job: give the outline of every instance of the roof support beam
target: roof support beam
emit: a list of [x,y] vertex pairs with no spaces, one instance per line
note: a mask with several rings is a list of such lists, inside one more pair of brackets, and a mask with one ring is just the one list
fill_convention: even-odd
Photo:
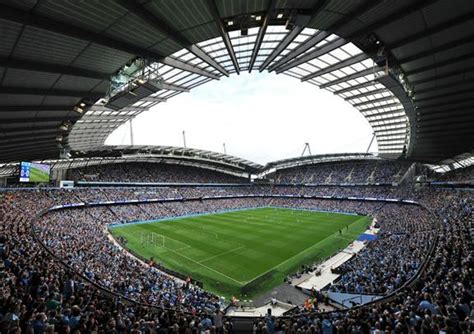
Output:
[[324,31],[319,31],[313,36],[309,38],[303,42],[296,48],[291,51],[286,55],[280,59],[275,63],[269,67],[269,71],[275,70],[276,68],[285,64],[292,60],[299,55],[310,49],[319,43],[331,34]]
[[296,23],[292,30],[289,32],[279,44],[265,60],[260,67],[259,70],[261,72],[277,57],[283,52],[294,39],[303,31],[306,26],[325,6],[328,2],[328,0],[320,0],[312,10],[310,15],[298,15],[296,18]]
[[364,53],[361,53],[359,54],[335,64],[329,66],[325,68],[315,72],[302,77],[301,81],[304,82],[323,75],[343,68],[360,62],[370,57]]
[[23,149],[19,152],[16,150],[0,150],[0,161],[7,162],[12,161],[16,162],[22,159],[22,158],[26,158],[30,160],[34,160],[38,157],[39,158],[50,157],[59,154],[59,150],[56,146],[48,148],[42,148],[40,152],[37,148]]
[[468,124],[464,125],[462,123],[460,127],[459,125],[455,130],[453,127],[440,127],[439,125],[434,128],[430,127],[430,128],[423,129],[423,131],[420,130],[416,132],[416,137],[426,137],[428,133],[430,135],[431,135],[435,138],[438,136],[442,136],[451,135],[455,132],[453,130],[460,136],[466,134],[468,134],[472,136],[472,124]]
[[405,139],[406,137],[406,132],[404,131],[397,134],[398,133],[393,134],[389,134],[383,135],[381,134],[377,136],[377,140],[386,140],[383,138],[392,138]]
[[[310,38],[304,42],[277,62],[270,67],[269,70],[272,71],[277,67],[282,65],[290,61],[299,55],[305,52],[317,44],[330,35],[330,33],[321,31],[314,36]],[[373,7],[377,5],[377,1],[367,1],[358,6],[355,10],[329,26],[326,30],[329,31],[335,31],[348,23],[356,17],[358,17],[370,11]]]
[[390,148],[396,149],[401,148],[406,144],[406,141],[404,140],[400,140],[396,141],[379,141],[377,142],[381,153],[385,152],[383,151],[386,150],[390,150]]
[[448,101],[443,103],[435,103],[427,105],[424,105],[420,107],[423,110],[427,109],[425,108],[436,107],[449,106],[464,103],[474,101],[474,97],[466,97],[468,98],[463,98],[455,100]]
[[378,144],[389,145],[401,145],[405,144],[406,141],[404,137],[400,137],[398,138],[390,138],[377,140]]
[[186,92],[190,92],[190,89],[181,86],[168,83],[164,82],[163,84],[162,82],[162,89],[170,90],[175,91]]
[[219,76],[215,74],[202,69],[189,63],[182,62],[182,61],[172,57],[164,57],[159,61],[163,64],[185,71],[203,76],[208,77],[212,79],[219,80]]
[[[4,133],[0,132],[0,140],[2,140],[6,138],[29,138],[33,137],[31,131],[26,130],[21,132],[21,131],[14,133]],[[35,132],[34,136],[38,137],[39,136],[47,136],[51,137],[55,136],[58,132],[58,130],[56,129],[49,129],[51,130],[39,131]]]
[[211,57],[196,45],[194,45],[182,34],[143,6],[135,1],[127,0],[116,0],[120,5],[159,31],[167,37],[184,48],[209,65],[227,77],[229,75],[226,69],[224,68]]
[[4,150],[0,149],[0,161],[5,162],[20,162],[21,158],[25,158],[29,160],[35,160],[44,159],[43,153],[55,153],[60,151],[56,145],[45,148],[41,147],[41,151],[38,150],[38,148],[28,147],[30,148],[25,148],[20,151],[13,149],[6,149]]
[[33,88],[27,87],[1,87],[0,94],[23,95],[44,95],[59,96],[78,97],[82,98],[83,97],[87,97],[93,99],[97,99],[102,98],[105,94],[95,92],[83,91],[76,90],[56,89]]
[[381,151],[385,150],[396,149],[405,145],[405,142],[401,143],[397,142],[398,143],[382,143],[378,144],[379,149],[381,149]]
[[[378,81],[372,80],[374,81],[369,81],[351,86],[343,89],[338,90],[333,92],[333,94],[338,95],[342,94],[355,90],[359,89],[373,86],[379,83]],[[350,98],[349,96],[348,99]]]
[[[80,124],[82,124],[86,126],[94,123],[90,123],[89,121],[108,120],[111,122],[124,122],[124,121],[134,117],[137,115],[85,115],[81,120]],[[112,123],[107,123],[110,124]]]
[[[374,76],[374,81],[375,79],[375,74],[379,72],[383,72],[384,68],[377,66],[372,67],[374,68],[370,68],[356,72],[350,75],[334,80],[330,81],[319,86],[319,88],[324,89],[334,85],[339,84],[355,79],[369,75],[373,74]],[[374,84],[378,82],[373,81],[369,81]],[[352,87],[356,87],[354,86],[346,88],[352,90]]]
[[319,57],[340,47],[348,43],[342,38],[338,38],[322,46],[317,48],[310,52],[299,58],[289,62],[275,69],[276,73],[280,73],[299,65]]
[[403,127],[398,127],[387,129],[374,129],[374,131],[376,134],[381,133],[379,134],[386,135],[384,134],[390,135],[402,133],[406,133],[407,129],[409,129],[405,126],[401,126]]
[[471,85],[474,84],[474,79],[469,79],[471,80],[463,80],[452,83],[437,86],[429,87],[431,88],[418,89],[417,90],[415,86],[415,95],[419,94],[428,93],[439,90],[448,89],[454,89],[466,87],[467,85]]
[[405,110],[403,109],[396,109],[398,110],[394,110],[386,111],[374,114],[362,114],[364,117],[369,118],[373,117],[380,116],[390,115],[398,113],[405,113]]
[[411,81],[412,85],[417,85],[425,83],[442,79],[457,75],[464,75],[469,72],[474,71],[474,66],[470,66],[472,67],[468,67],[455,71],[449,71],[445,73],[441,74],[437,74],[433,76],[427,78],[416,80]]
[[36,130],[49,130],[54,129],[58,132],[60,131],[59,128],[60,124],[58,123],[51,125],[38,125],[30,123],[28,125],[24,124],[18,124],[14,126],[9,126],[8,128],[4,128],[0,129],[0,134],[5,133],[13,133],[18,132],[23,130],[33,132]]
[[434,54],[454,48],[464,44],[470,43],[474,41],[474,34],[463,38],[449,42],[434,48],[424,51],[418,53],[407,57],[398,59],[397,62],[400,64],[404,64],[429,56],[433,56]]
[[[0,150],[9,149],[7,148],[13,149],[17,149],[22,147],[33,146],[35,146],[39,151],[41,148],[42,144],[51,144],[51,146],[56,146],[55,136],[53,136],[49,139],[38,139],[34,138],[26,139],[22,139],[21,142],[12,142],[5,144],[0,144]],[[34,135],[31,136],[34,137]]]
[[[441,98],[453,96],[467,93],[470,94],[474,91],[474,89],[473,88],[469,88],[467,89],[463,89],[450,92],[441,94],[437,94],[433,96],[425,97],[421,98],[417,98],[416,97],[415,102],[427,101],[434,100]],[[466,84],[467,86],[467,81]]]
[[418,123],[423,127],[430,125],[439,124],[443,125],[447,124],[451,124],[464,123],[464,122],[469,123],[473,123],[474,121],[474,114],[472,114],[461,118],[457,118],[457,120],[453,122],[453,118],[447,118],[449,119],[444,118],[428,119],[419,120]]
[[50,133],[46,133],[32,134],[31,133],[19,135],[4,136],[0,136],[0,140],[4,143],[19,142],[23,142],[31,140],[36,140],[40,138],[46,138],[55,139],[57,133],[51,132]]
[[[466,150],[470,150],[464,146],[460,140],[461,140],[465,141],[466,137],[460,137],[462,138],[457,137],[459,138],[452,138],[446,139],[446,138],[442,141],[438,141],[434,140],[431,144],[434,144],[425,151],[424,149],[423,152],[432,152],[441,148],[444,151],[456,151],[463,147],[463,145]],[[422,144],[425,144],[427,147],[426,142]],[[454,158],[450,158],[453,159],[454,161]]]
[[473,123],[474,125],[474,120],[468,121],[466,122],[462,120],[458,120],[460,121],[446,122],[447,121],[437,123],[427,124],[416,132],[417,134],[424,133],[435,132],[444,133],[449,132],[453,133],[460,129],[472,129]]
[[110,111],[116,113],[120,112],[139,111],[145,111],[149,109],[148,107],[126,107],[119,110],[119,111],[108,108],[102,105],[96,105],[98,104],[91,106],[88,110],[88,115],[90,112],[97,111]]
[[[383,87],[385,88],[381,88],[373,90],[358,94],[348,97],[344,98],[345,101],[349,101],[360,98],[367,97],[377,94],[386,92],[388,91],[387,88]],[[369,86],[373,85],[375,83],[371,83]]]
[[268,5],[264,20],[263,21],[262,26],[260,26],[256,39],[250,60],[248,69],[249,73],[252,71],[255,62],[259,52],[262,43],[269,23],[271,14],[274,9],[276,4],[276,0],[269,0],[269,5]]
[[63,66],[55,64],[21,59],[12,59],[4,57],[0,57],[0,67],[33,71],[65,75],[76,76],[86,78],[102,80],[110,80],[110,74],[106,73],[98,72],[80,68],[71,66]]
[[448,104],[448,105],[443,106],[440,108],[431,107],[425,108],[419,108],[417,112],[420,112],[420,115],[425,115],[442,114],[446,112],[453,112],[464,110],[474,110],[474,104],[471,100],[463,103],[455,103],[455,105]]
[[124,52],[133,55],[137,55],[155,62],[161,62],[170,66],[194,73],[207,76],[214,78],[214,74],[204,70],[198,70],[193,66],[177,60],[170,59],[159,53],[145,49],[135,45],[108,37],[89,30],[83,29],[44,17],[40,17],[30,12],[21,10],[13,7],[1,4],[0,7],[0,18],[9,21],[38,28],[60,34],[90,42]]
[[45,130],[33,130],[35,131],[29,130],[19,130],[15,132],[10,132],[3,134],[0,131],[0,139],[6,137],[17,137],[21,136],[32,137],[32,135],[39,135],[47,133],[51,134],[51,136],[55,136],[59,133],[57,129],[47,129]]
[[281,54],[296,37],[304,30],[304,26],[295,26],[284,38],[279,44],[265,60],[260,67],[259,70],[261,72],[277,57]]
[[457,131],[456,133],[450,132],[444,133],[418,134],[417,134],[415,138],[417,142],[425,140],[428,140],[430,143],[433,139],[437,140],[443,138],[457,138],[459,141],[459,137],[463,135],[468,134],[472,136],[474,136],[471,132],[467,131],[470,129],[466,129],[462,131]]
[[399,128],[395,128],[388,130],[376,130],[373,132],[377,133],[377,138],[381,137],[394,136],[400,136],[404,135],[407,136],[409,132],[407,128],[405,127],[397,127]]
[[409,71],[405,71],[404,74],[408,76],[412,75],[426,71],[436,68],[438,68],[456,63],[474,58],[474,54],[470,53],[468,54],[462,55],[457,57],[438,62],[435,63],[430,65],[417,68],[414,69]]
[[149,96],[147,97],[146,97],[140,100],[140,102],[166,102],[167,100],[166,98],[162,98],[158,97]]
[[426,111],[422,111],[418,117],[422,119],[427,118],[434,117],[432,116],[438,115],[455,116],[453,115],[460,114],[471,113],[474,108],[474,105],[473,107],[469,107],[449,110],[443,110],[435,112]]
[[[384,128],[390,126],[406,125],[407,124],[406,120],[402,120],[404,121],[394,122],[389,122],[384,124],[376,125],[372,125],[372,128],[375,129]],[[384,130],[388,130],[390,129],[386,129]]]
[[377,139],[377,143],[405,143],[406,139],[406,137],[404,136],[398,136],[400,137],[395,137],[384,139],[383,138]]
[[[353,106],[357,108],[357,107],[364,106],[368,104],[370,104],[380,102],[384,102],[392,100],[396,98],[395,96],[391,95],[387,96],[386,96],[379,98],[370,100],[358,103],[353,104]],[[378,108],[382,108],[385,106],[383,105],[379,106],[378,107]]]
[[415,34],[399,40],[387,45],[385,45],[386,49],[392,50],[411,43],[418,40],[435,34],[451,28],[466,22],[467,21],[474,19],[474,12],[471,11],[450,21],[443,22],[434,26],[430,28],[419,32]]
[[377,21],[359,30],[349,34],[349,38],[354,38],[359,36],[363,36],[368,34],[379,29],[399,20],[405,17],[410,14],[420,10],[434,3],[439,0],[419,0],[415,2],[411,1],[405,6],[399,10],[385,17],[381,18]]
[[[402,119],[406,120],[406,115],[399,115],[395,116],[389,117],[384,118],[376,119],[372,117],[372,118],[368,116],[369,117],[365,117],[368,119],[369,123],[376,122],[383,122],[395,120],[398,120]],[[379,116],[377,115],[369,115],[372,116]]]
[[400,102],[396,102],[394,103],[388,104],[381,106],[377,106],[358,110],[362,113],[369,111],[371,111],[386,108],[391,107],[395,107],[395,106],[399,107],[403,107]]
[[[30,156],[30,154],[26,155],[23,155],[24,152],[28,152],[37,153],[36,157],[37,156],[43,156],[43,150],[48,149],[54,149],[59,151],[58,144],[52,137],[50,140],[45,140],[37,143],[37,145],[33,142],[22,144],[17,143],[12,146],[0,147],[0,159],[4,160],[5,156],[13,157],[20,156],[27,156],[30,160],[34,160]],[[21,148],[20,150],[17,148]]]
[[238,61],[232,44],[228,33],[221,18],[216,2],[216,0],[208,0],[207,3],[210,11],[219,29],[220,34],[226,48],[229,56],[233,64],[235,70],[237,74],[240,74],[240,70]]
[[[72,120],[73,122],[81,117],[78,113],[77,116],[73,117],[69,116],[70,117],[38,117],[34,117],[14,118],[0,119],[0,124],[2,125],[6,124],[27,123],[34,123],[55,122],[60,122]],[[0,132],[1,134],[1,130],[0,128]]]
[[6,20],[25,25],[31,26],[52,32],[91,42],[125,52],[134,55],[141,55],[158,62],[163,56],[159,54],[145,50],[136,46],[98,34],[94,32],[70,25],[44,17],[40,17],[30,12],[22,10],[2,4],[0,7],[0,18]]
[[458,120],[459,121],[446,122],[446,121],[438,123],[430,124],[427,125],[422,127],[417,133],[423,133],[430,132],[430,130],[434,131],[435,132],[440,131],[438,132],[447,131],[451,131],[459,129],[470,128],[472,131],[473,123],[474,125],[474,120],[470,121]]
[[72,111],[74,106],[68,105],[39,105],[41,106],[35,105],[22,105],[20,106],[17,105],[13,106],[0,106],[0,113],[3,112],[15,112],[46,111]]

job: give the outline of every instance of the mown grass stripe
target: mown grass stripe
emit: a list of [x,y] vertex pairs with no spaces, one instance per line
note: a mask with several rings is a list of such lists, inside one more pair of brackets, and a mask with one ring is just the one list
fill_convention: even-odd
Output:
[[[239,295],[241,286],[262,276],[266,272],[275,271],[274,275],[256,287],[252,293],[257,294],[280,283],[287,274],[294,272],[302,263],[310,263],[332,254],[358,237],[363,232],[370,221],[368,217],[303,210],[296,210],[280,208],[259,208],[240,211],[234,211],[189,217],[154,223],[121,226],[110,229],[113,234],[125,237],[128,241],[128,247],[146,258],[153,256],[169,268],[192,276],[204,282],[206,288],[223,296]],[[170,244],[171,250],[140,244],[140,236],[144,233],[156,233],[177,241],[176,245]],[[179,249],[179,242],[186,244],[189,248]],[[343,234],[339,236],[339,229]]]

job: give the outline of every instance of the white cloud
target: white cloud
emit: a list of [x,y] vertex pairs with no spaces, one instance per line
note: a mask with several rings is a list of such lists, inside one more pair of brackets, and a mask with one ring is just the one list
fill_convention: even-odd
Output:
[[[208,83],[194,89],[189,93],[183,93],[137,116],[133,121],[134,145],[160,145],[183,146],[182,131],[186,131],[187,147],[223,152],[223,142],[226,142],[227,153],[260,163],[297,156],[301,154],[305,142],[309,142],[313,154],[356,152],[365,152],[372,135],[371,127],[362,115],[348,103],[329,92],[287,76],[268,73],[244,73]],[[125,124],[114,132],[108,139],[106,143],[111,145],[130,144],[129,127]],[[375,142],[370,151],[376,150]]]

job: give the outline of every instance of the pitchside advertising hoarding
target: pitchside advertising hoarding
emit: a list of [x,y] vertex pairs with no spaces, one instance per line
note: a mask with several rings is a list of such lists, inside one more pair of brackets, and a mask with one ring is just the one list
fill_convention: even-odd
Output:
[[21,162],[20,167],[20,173],[19,182],[50,182],[50,165],[30,162]]

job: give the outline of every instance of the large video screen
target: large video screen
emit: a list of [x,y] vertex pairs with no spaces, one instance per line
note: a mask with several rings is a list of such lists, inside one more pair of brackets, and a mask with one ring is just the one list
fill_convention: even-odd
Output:
[[20,182],[49,182],[50,178],[50,165],[30,162],[21,162],[20,167]]

